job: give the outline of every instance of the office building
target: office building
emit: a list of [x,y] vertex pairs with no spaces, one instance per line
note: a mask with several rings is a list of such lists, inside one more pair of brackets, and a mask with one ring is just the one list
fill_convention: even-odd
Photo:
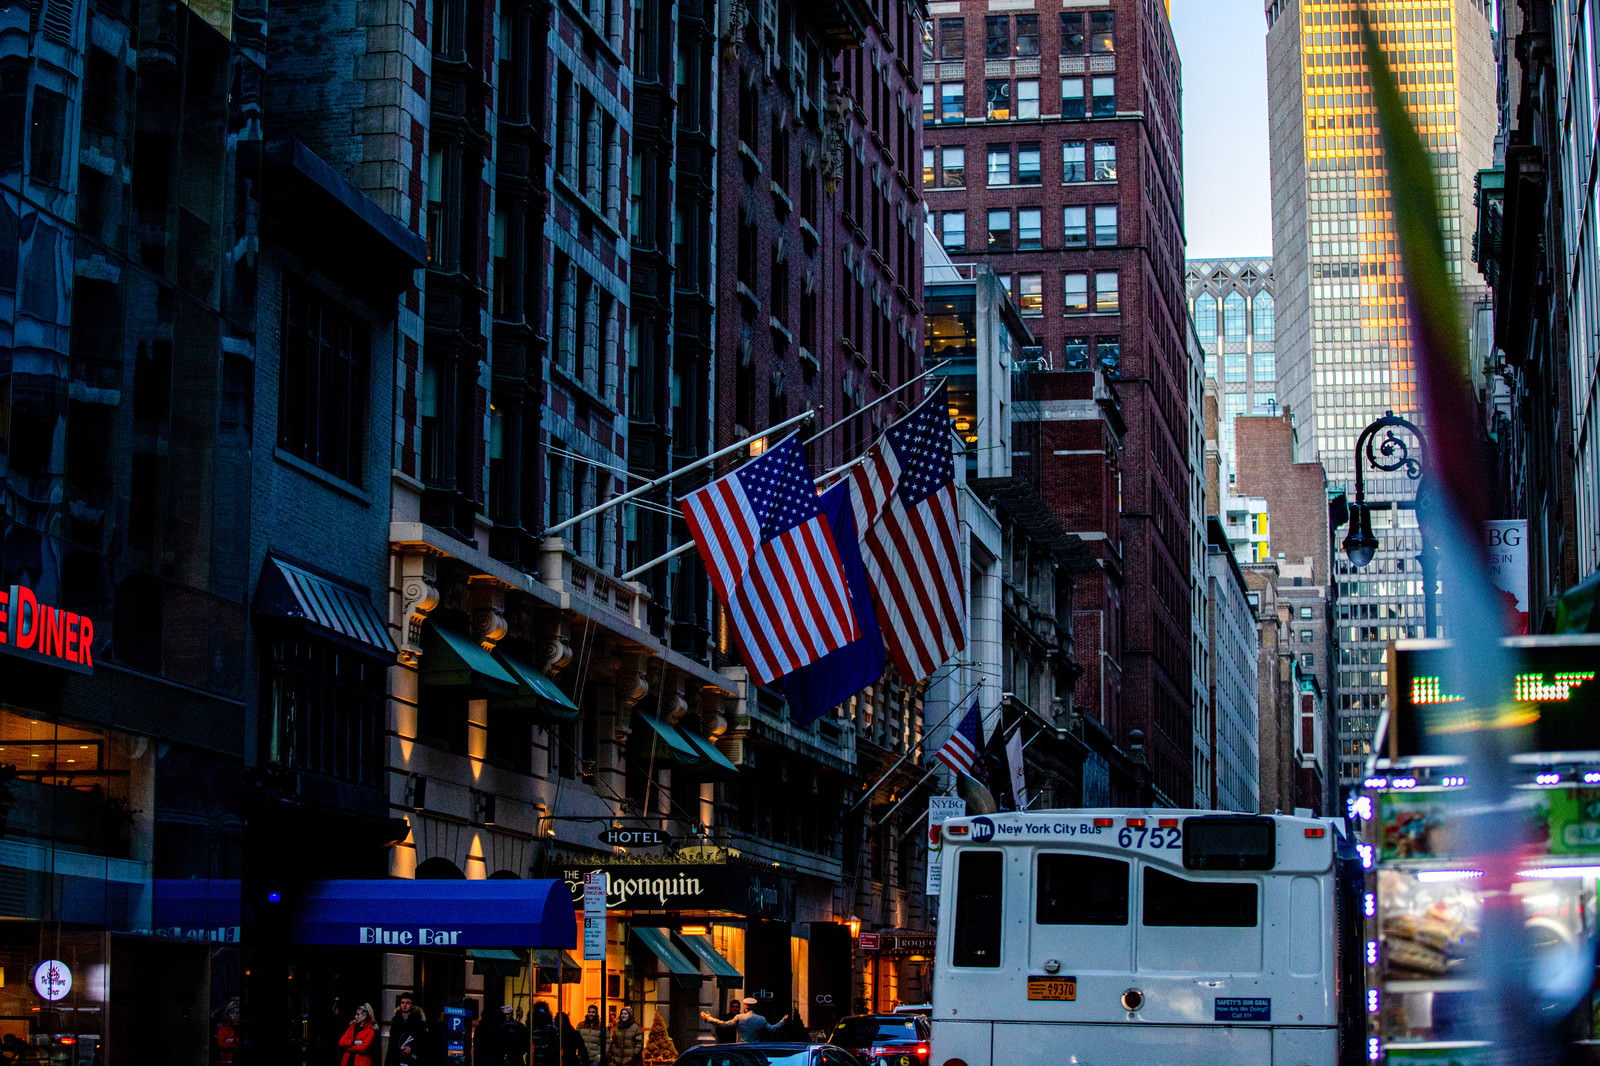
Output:
[[1234,420],[1246,413],[1274,414],[1278,412],[1275,312],[1271,259],[1240,259],[1236,260],[1190,261],[1186,264],[1185,281],[1196,333],[1205,354],[1204,376],[1217,381],[1219,401],[1219,449],[1230,485],[1236,470],[1234,442]]

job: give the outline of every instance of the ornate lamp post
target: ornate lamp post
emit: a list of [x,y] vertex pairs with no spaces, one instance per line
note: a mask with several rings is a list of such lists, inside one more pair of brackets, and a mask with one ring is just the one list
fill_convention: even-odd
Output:
[[[1365,501],[1363,460],[1375,470],[1390,473],[1403,471],[1408,479],[1418,483],[1416,496],[1420,496],[1423,470],[1423,434],[1417,426],[1390,411],[1364,428],[1357,440],[1355,448],[1355,499],[1349,509],[1349,527],[1341,546],[1352,565],[1359,568],[1370,564],[1380,544],[1372,530],[1370,513],[1376,507],[1416,508],[1416,500],[1369,506]],[[1424,589],[1425,635],[1432,637],[1436,631],[1435,590],[1435,566],[1419,521],[1419,539],[1422,543],[1419,559]],[[1397,428],[1410,436],[1410,441],[1396,433]]]

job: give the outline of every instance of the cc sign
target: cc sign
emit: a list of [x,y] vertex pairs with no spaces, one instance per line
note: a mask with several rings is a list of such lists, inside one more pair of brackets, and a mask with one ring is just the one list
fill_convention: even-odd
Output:
[[670,838],[662,830],[642,828],[638,829],[610,828],[600,833],[600,840],[607,845],[616,846],[657,846],[667,844]]

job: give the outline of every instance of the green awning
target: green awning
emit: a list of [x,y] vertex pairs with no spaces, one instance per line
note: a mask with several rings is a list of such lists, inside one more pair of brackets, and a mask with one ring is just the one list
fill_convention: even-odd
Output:
[[709,769],[720,770],[729,773],[738,773],[739,767],[726,758],[711,741],[702,736],[693,728],[679,727],[679,732],[700,754]]
[[673,976],[678,976],[699,978],[703,976],[697,965],[671,944],[667,930],[658,927],[634,926],[632,932]]
[[517,709],[526,709],[549,721],[568,722],[576,720],[580,713],[578,708],[555,683],[530,664],[500,651],[494,657],[518,682],[518,694],[511,698],[497,701],[497,705]]
[[472,948],[467,952],[474,965],[474,972],[480,975],[495,977],[516,977],[521,971],[523,964],[523,957],[520,953],[506,949],[490,948]]
[[681,933],[678,938],[696,955],[709,966],[720,988],[743,988],[743,975],[716,950],[709,936],[696,934]]
[[556,983],[559,975],[559,983],[580,983],[583,978],[582,964],[562,949],[534,949],[533,956],[540,978],[551,983]]
[[430,623],[424,631],[420,681],[422,685],[472,690],[477,697],[518,695],[518,681],[498,663],[492,654],[465,635]]
[[642,723],[653,735],[660,755],[686,766],[694,766],[704,762],[704,757],[697,747],[691,744],[684,732],[672,725],[643,712],[636,712],[635,720]]

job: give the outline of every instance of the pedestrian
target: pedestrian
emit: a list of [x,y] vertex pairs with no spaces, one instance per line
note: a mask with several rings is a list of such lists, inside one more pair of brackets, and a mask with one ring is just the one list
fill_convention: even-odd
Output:
[[644,1029],[634,1020],[631,1008],[623,1006],[619,1011],[616,1025],[609,1034],[606,1066],[641,1066],[644,1041]]
[[431,1055],[426,1051],[429,1032],[424,1012],[416,1005],[412,992],[402,992],[397,999],[397,1008],[390,1024],[385,1066],[430,1066]]
[[374,1066],[374,1050],[378,1035],[375,1014],[370,1004],[362,1003],[356,1009],[353,1017],[344,1033],[339,1040],[339,1047],[343,1050],[339,1066]]
[[752,997],[745,997],[742,1002],[742,1010],[729,1019],[718,1019],[705,1012],[701,1012],[702,1019],[716,1026],[730,1026],[734,1028],[737,1042],[750,1043],[778,1037],[782,1027],[789,1019],[788,1014],[776,1024],[769,1024],[765,1017],[755,1012],[757,1000]]
[[531,1066],[560,1066],[559,1033],[549,1006],[544,1001],[538,1001],[533,1006],[530,1021],[530,1034],[532,1050]]
[[563,1011],[556,1016],[556,1024],[560,1038],[561,1056],[560,1060],[561,1066],[592,1066],[585,1041],[577,1029],[572,1025],[569,1015]]
[[219,1066],[232,1066],[241,1041],[240,1010],[238,997],[233,997],[222,1011],[216,1030],[215,1040],[218,1051]]
[[[713,1026],[715,1039],[718,1044],[733,1043],[737,1041],[737,1029],[732,1023],[724,1024],[718,1023]],[[740,999],[730,997],[727,1009],[727,1016],[731,1018],[740,1014],[742,1009]],[[708,1015],[702,1014],[703,1018],[714,1021]]]
[[476,1063],[480,1066],[526,1066],[530,1041],[529,1030],[514,1015],[512,1005],[502,1005],[496,1017],[486,1018],[479,1028],[477,1034]]
[[578,1031],[585,1045],[590,1061],[597,1064],[602,1062],[602,1039],[604,1032],[598,1009],[594,1004],[590,1004],[584,1017],[578,1025]]

